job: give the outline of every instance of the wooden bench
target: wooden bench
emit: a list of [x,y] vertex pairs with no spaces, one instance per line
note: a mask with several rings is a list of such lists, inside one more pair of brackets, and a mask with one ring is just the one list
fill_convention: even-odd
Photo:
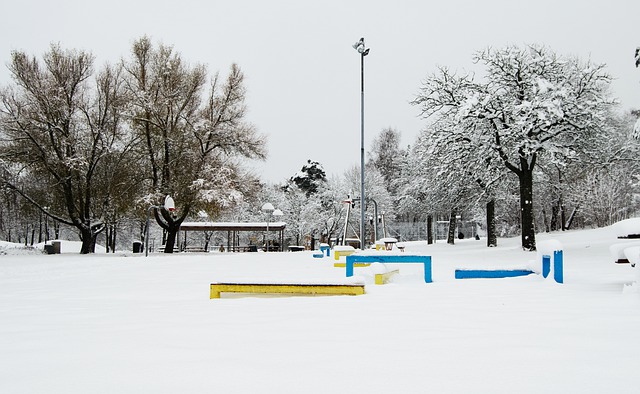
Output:
[[186,252],[191,252],[202,253],[206,252],[204,248],[203,247],[195,246],[186,246],[184,250]]
[[[231,246],[227,246],[227,251],[230,252],[257,252],[258,247],[255,245],[248,245],[244,246],[236,245],[229,245]],[[221,251],[224,251],[224,245],[222,249],[221,247]]]
[[358,255],[354,254],[346,257],[346,276],[349,277],[353,276],[353,268],[356,263],[381,263],[385,264],[392,263],[420,263],[424,265],[424,277],[425,283],[432,283],[431,256],[419,255]]
[[280,284],[274,283],[212,283],[210,286],[210,299],[219,298],[222,292],[246,293],[290,294],[309,294],[314,295],[318,294],[325,295],[361,295],[365,293],[364,288],[364,284],[355,283],[351,284],[306,284],[284,283]]

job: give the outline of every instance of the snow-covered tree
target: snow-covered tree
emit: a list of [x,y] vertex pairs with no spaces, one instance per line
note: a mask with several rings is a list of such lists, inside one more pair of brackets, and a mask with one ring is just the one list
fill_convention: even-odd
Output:
[[303,191],[308,196],[317,192],[319,185],[326,181],[326,174],[323,167],[319,162],[308,160],[306,164],[301,169],[297,174],[290,178],[290,181]]
[[[365,220],[375,217],[375,206],[377,203],[378,213],[385,212],[385,220],[393,221],[396,213],[394,207],[393,198],[386,188],[384,177],[375,167],[370,165],[365,168],[365,195],[367,200],[365,203]],[[349,191],[348,193],[353,199],[358,201],[355,207],[359,206],[359,196],[352,191],[360,189],[360,177],[361,173],[358,167],[353,166],[344,173],[345,189]],[[351,226],[355,229],[360,229],[360,214],[354,213],[351,217],[352,222]],[[372,227],[365,236],[370,237],[374,232]],[[371,238],[364,240],[365,244]],[[357,212],[360,212],[360,208],[356,208]],[[367,230],[367,225],[365,225],[365,233]],[[358,231],[357,236],[361,236]]]
[[172,47],[163,45],[153,46],[149,37],[143,37],[134,43],[130,60],[125,63],[129,93],[132,98],[132,109],[133,129],[141,141],[139,154],[145,157],[146,164],[143,169],[146,179],[142,186],[144,207],[160,204],[165,195],[172,195],[177,205],[177,210],[173,213],[163,209],[154,210],[156,220],[167,232],[165,252],[172,253],[179,226],[192,210],[214,211],[228,206],[241,199],[244,185],[253,183],[255,178],[241,168],[241,164],[236,158],[248,158],[263,159],[266,155],[264,139],[246,119],[246,113],[244,75],[238,66],[233,64],[225,81],[215,74],[207,93],[207,72],[203,65],[188,65]]
[[[640,117],[639,117],[636,122],[633,131],[633,135],[636,139],[640,138]],[[640,64],[640,47],[637,47],[635,51],[635,64],[637,68]]]
[[315,207],[315,212],[313,228],[319,233],[321,242],[329,243],[331,239],[342,229],[343,222],[346,211],[346,205],[342,202],[347,198],[348,191],[343,180],[333,177],[326,180],[319,188],[317,192],[312,197],[312,203]]
[[392,128],[384,128],[375,139],[372,145],[372,151],[369,155],[370,164],[374,166],[380,173],[383,176],[386,188],[391,194],[395,194],[396,180],[400,172],[400,165],[404,152],[400,147],[400,142],[401,136],[400,132]]
[[315,220],[318,210],[317,200],[307,196],[307,191],[291,183],[284,191],[284,203],[280,209],[286,212],[286,234],[291,237],[295,245],[303,245],[305,237],[312,234],[315,229]]
[[[103,173],[116,174],[120,163],[131,145],[130,135],[124,125],[123,115],[128,103],[122,85],[123,80],[120,67],[106,66],[94,78],[93,56],[86,51],[66,50],[53,44],[41,62],[21,51],[14,51],[9,66],[14,84],[3,90],[0,107],[2,137],[0,145],[0,161],[3,185],[21,195],[49,217],[78,229],[82,242],[81,253],[94,253],[96,238],[105,228],[105,216],[116,202],[113,198],[123,186],[122,182],[135,182],[135,179],[100,178]],[[46,185],[46,194],[41,188]]]
[[633,127],[636,117],[633,112],[624,114],[611,113],[606,126],[607,132],[595,136],[591,145],[591,149],[581,154],[566,170],[569,175],[564,190],[567,203],[572,204],[571,215],[567,221],[568,228],[577,211],[581,215],[585,224],[597,226],[609,225],[619,220],[627,218],[636,214],[639,208],[637,198],[639,190],[640,172],[640,163],[637,159],[640,153],[640,144],[633,136]]
[[484,81],[476,81],[473,75],[458,76],[444,68],[426,79],[414,104],[420,106],[424,118],[446,118],[453,122],[462,122],[475,126],[465,128],[470,136],[478,135],[487,141],[484,150],[476,152],[482,157],[498,159],[510,171],[518,177],[520,198],[522,247],[526,250],[536,250],[533,203],[534,198],[533,177],[538,160],[543,152],[553,152],[558,161],[580,147],[581,140],[592,133],[600,132],[608,109],[612,102],[609,98],[608,90],[610,78],[604,71],[605,66],[582,61],[576,58],[559,56],[546,47],[532,45],[524,48],[509,46],[503,49],[488,49],[477,52],[473,60],[485,66],[486,74]]

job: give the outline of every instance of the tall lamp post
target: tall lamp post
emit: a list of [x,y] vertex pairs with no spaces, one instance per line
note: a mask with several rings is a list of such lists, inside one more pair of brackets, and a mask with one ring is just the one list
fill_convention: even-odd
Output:
[[146,221],[145,238],[145,257],[149,256],[148,255],[148,243],[149,233],[150,217],[150,213],[152,209],[160,209],[164,208],[171,212],[175,211],[175,204],[173,199],[168,194],[165,198],[164,205],[159,206],[157,205],[150,206],[147,211]]
[[365,170],[365,156],[364,133],[364,57],[368,55],[370,49],[365,47],[365,41],[363,37],[352,46],[361,56],[361,197],[360,238],[360,246],[362,250],[364,250],[365,232]]

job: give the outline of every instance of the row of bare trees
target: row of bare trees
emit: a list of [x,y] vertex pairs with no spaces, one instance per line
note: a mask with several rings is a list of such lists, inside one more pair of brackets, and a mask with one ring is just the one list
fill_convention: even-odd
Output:
[[210,80],[205,65],[189,65],[172,47],[160,44],[154,45],[147,36],[134,42],[130,55],[112,66],[108,64],[96,71],[93,56],[88,52],[61,48],[55,44],[39,59],[19,51],[13,52],[9,68],[14,83],[2,88],[0,95],[0,184],[4,190],[18,195],[50,219],[77,228],[82,242],[82,253],[94,253],[96,237],[126,217],[138,215],[150,206],[161,206],[165,195],[172,195],[177,203],[177,210],[154,209],[155,218],[168,234],[165,252],[172,252],[176,233],[181,222],[196,208],[214,212],[232,204],[254,185],[253,178],[242,166],[239,158],[265,159],[266,154],[264,138],[246,119],[244,74],[237,65],[233,64],[226,79],[216,73]]

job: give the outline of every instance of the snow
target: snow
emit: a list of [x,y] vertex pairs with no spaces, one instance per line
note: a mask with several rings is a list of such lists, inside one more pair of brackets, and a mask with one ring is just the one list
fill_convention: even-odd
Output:
[[618,238],[626,238],[632,235],[640,235],[640,218],[632,218],[630,219],[623,220],[616,223],[612,226]]
[[58,255],[28,254],[0,256],[0,393],[197,393],[201,392],[260,393],[425,393],[640,393],[640,344],[635,335],[640,332],[640,296],[637,286],[631,286],[639,269],[612,262],[608,246],[619,241],[613,228],[538,235],[538,243],[556,239],[564,250],[565,284],[545,281],[538,275],[504,279],[454,280],[454,270],[461,265],[472,268],[534,264],[537,254],[522,251],[519,238],[500,239],[498,247],[488,249],[484,240],[458,240],[455,245],[406,242],[406,253],[432,255],[434,283],[424,284],[421,264],[395,264],[400,271],[392,284],[374,286],[373,267],[356,268],[355,272],[366,284],[365,296],[282,296],[223,293],[221,299],[209,299],[209,284],[229,277],[279,281],[298,280],[345,280],[345,268],[334,268],[332,259],[314,259],[311,252],[283,253],[230,253],[149,255],[126,253],[84,256],[68,253]]
[[332,249],[335,251],[355,251],[355,248],[349,245],[337,245]]

